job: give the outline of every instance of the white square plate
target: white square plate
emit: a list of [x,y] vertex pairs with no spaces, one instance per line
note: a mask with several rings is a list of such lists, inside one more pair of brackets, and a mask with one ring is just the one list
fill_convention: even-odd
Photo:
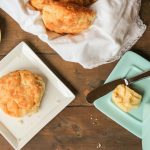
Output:
[[2,111],[0,109],[0,132],[8,141],[13,147],[15,150],[19,150],[20,149],[34,136],[50,121],[61,111],[75,98],[74,94],[60,81],[57,77],[39,58],[24,42],[22,42],[17,46],[5,57],[0,61],[0,66],[1,70],[0,73],[0,77],[12,71],[20,69],[27,69],[33,71],[33,72],[42,75],[45,80],[46,84],[46,88],[39,111],[36,113],[30,116],[26,116],[21,118],[17,118],[11,117],[6,114]]

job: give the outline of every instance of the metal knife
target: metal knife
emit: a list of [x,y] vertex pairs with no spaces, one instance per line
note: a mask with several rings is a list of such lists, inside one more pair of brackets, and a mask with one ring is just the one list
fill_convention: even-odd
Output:
[[141,74],[128,79],[124,78],[125,79],[120,79],[112,81],[101,86],[100,86],[89,93],[86,98],[89,103],[92,103],[97,99],[105,95],[111,91],[115,89],[116,86],[120,84],[124,84],[128,86],[129,85],[134,82],[139,81],[137,80],[141,80],[145,78],[150,77],[150,70],[148,71],[147,71]]

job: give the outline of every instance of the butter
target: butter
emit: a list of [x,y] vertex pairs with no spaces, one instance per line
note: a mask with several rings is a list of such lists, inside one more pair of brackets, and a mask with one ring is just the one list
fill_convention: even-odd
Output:
[[119,108],[125,112],[128,112],[132,110],[130,109],[132,109],[139,106],[141,102],[142,98],[142,96],[133,90],[123,84],[119,85],[114,89],[114,90],[112,94],[112,100]]

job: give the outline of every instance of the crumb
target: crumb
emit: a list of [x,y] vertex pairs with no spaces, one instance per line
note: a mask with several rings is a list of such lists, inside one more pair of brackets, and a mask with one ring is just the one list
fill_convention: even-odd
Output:
[[102,145],[99,143],[98,142],[97,149],[100,149]]
[[93,118],[92,113],[90,116],[91,121]]

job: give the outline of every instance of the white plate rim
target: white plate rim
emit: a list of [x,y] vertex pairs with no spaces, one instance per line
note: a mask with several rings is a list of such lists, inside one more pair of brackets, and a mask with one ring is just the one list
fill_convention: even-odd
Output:
[[42,123],[36,128],[35,129],[32,133],[32,134],[29,135],[23,143],[19,143],[19,140],[16,146],[12,141],[10,141],[9,137],[7,137],[0,129],[0,132],[3,136],[10,144],[15,150],[19,150],[33,138],[44,126],[48,123],[59,113],[70,103],[75,99],[75,95],[73,93],[59,78],[52,72],[50,68],[46,67],[48,66],[35,54],[35,52],[23,41],[20,43],[8,53],[5,57],[1,59],[0,63],[0,67],[6,66],[4,65],[7,63],[8,63],[9,58],[13,56],[11,55],[15,55],[16,51],[20,48],[20,49],[27,48],[27,51],[31,53],[43,66],[43,67],[47,68],[48,71],[56,78],[57,78],[58,82],[62,83],[61,84],[64,88],[69,94],[68,100],[64,103],[63,104],[62,106],[58,105],[59,106],[55,108],[55,112],[53,112],[53,115],[50,111],[51,115],[47,115],[44,119]]

